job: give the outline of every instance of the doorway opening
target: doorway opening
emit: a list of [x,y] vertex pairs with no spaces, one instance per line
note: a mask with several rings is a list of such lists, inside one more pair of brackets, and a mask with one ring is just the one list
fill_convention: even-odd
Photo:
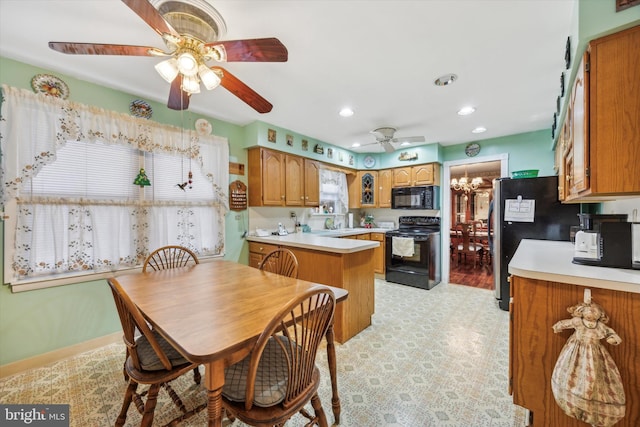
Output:
[[[442,281],[493,290],[493,268],[488,247],[489,232],[487,226],[493,180],[508,175],[508,154],[495,155],[447,162],[443,166],[443,204],[441,213],[442,245]],[[457,246],[460,240],[456,238],[456,227],[459,236],[462,229],[476,231],[471,240],[474,247],[483,248],[476,254],[460,253]],[[465,181],[467,185],[460,184]],[[465,243],[469,241],[467,236]],[[465,244],[465,248],[470,246]]]

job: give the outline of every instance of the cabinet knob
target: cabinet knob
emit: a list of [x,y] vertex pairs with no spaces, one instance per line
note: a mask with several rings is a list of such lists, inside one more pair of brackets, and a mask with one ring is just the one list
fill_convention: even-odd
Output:
[[284,200],[285,199],[285,195],[282,195],[281,198],[282,199]]

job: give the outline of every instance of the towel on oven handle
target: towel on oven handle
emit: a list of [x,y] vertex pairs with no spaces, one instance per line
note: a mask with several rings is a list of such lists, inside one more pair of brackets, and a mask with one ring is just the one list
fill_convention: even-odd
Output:
[[392,239],[392,254],[397,256],[406,257],[410,257],[414,255],[414,239],[412,238],[393,236]]

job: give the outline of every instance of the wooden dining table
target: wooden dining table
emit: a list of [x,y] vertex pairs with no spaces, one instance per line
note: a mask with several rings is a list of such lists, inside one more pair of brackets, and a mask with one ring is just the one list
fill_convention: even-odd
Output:
[[[319,284],[263,271],[249,266],[226,260],[217,260],[187,267],[123,275],[115,278],[143,314],[149,323],[188,360],[205,366],[205,386],[208,391],[208,426],[222,426],[222,405],[221,394],[224,383],[224,369],[246,357],[268,323],[290,299]],[[336,361],[333,324],[326,333],[328,361],[332,388],[332,410],[337,425],[340,417],[340,404],[337,386]],[[338,302],[345,300],[349,293],[342,288],[329,287],[334,293]]]

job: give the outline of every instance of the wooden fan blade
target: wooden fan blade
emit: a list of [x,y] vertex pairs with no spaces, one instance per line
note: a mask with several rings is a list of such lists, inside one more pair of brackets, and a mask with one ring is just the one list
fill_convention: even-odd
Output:
[[392,142],[408,142],[412,143],[417,142],[424,142],[426,141],[424,137],[422,136],[416,136],[412,137],[403,137],[405,138],[399,137],[391,139]]
[[178,76],[172,81],[170,91],[168,102],[167,104],[168,108],[175,110],[185,110],[188,108],[190,99],[189,94],[183,91],[181,87],[182,83],[183,76],[179,73]]
[[[158,56],[157,52],[162,52],[158,49],[153,47],[124,45],[87,43],[57,42],[49,42],[49,47],[54,50],[62,53],[69,54],[105,55],[118,55],[139,56]],[[156,55],[154,55],[150,52],[156,52]]]
[[121,0],[160,35],[166,34],[170,34],[180,38],[180,34],[165,20],[157,9],[147,0]]
[[221,85],[247,104],[260,113],[266,113],[271,111],[274,106],[248,86],[226,70],[221,67],[216,66],[212,66],[211,69],[217,72],[221,79]]
[[235,40],[227,41],[219,41],[205,44],[209,47],[223,46],[226,54],[226,58],[222,59],[228,62],[286,62],[288,59],[288,52],[285,46],[276,38],[264,38],[260,39]]

